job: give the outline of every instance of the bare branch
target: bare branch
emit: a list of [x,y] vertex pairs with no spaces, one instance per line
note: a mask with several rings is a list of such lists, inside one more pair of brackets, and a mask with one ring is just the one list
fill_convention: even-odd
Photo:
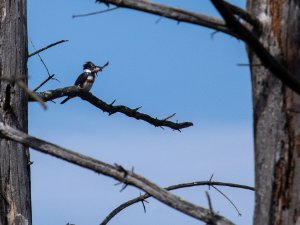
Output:
[[34,52],[29,54],[28,57],[28,58],[33,56],[52,47],[59,44],[66,42],[68,42],[68,40],[62,40],[55,42],[38,50],[34,51]]
[[172,113],[174,114],[170,115],[163,119],[163,120],[167,121],[168,120],[176,115],[176,113]]
[[208,191],[205,192],[208,202],[209,208],[211,213],[214,214],[214,210],[213,210],[211,198]]
[[219,189],[216,187],[212,185],[212,187],[216,190],[228,200],[233,207],[234,207],[240,217],[242,215],[237,207],[229,197]]
[[209,183],[208,187],[210,191],[211,183],[211,182],[213,178],[214,174],[212,174],[209,180],[210,184]]
[[72,18],[83,17],[95,15],[104,13],[118,9],[120,7],[116,7],[112,8],[108,8],[108,9],[95,12],[88,13],[84,14],[77,14],[72,16]]
[[43,109],[47,109],[47,107],[45,103],[42,99],[41,97],[40,97],[28,88],[26,84],[24,83],[24,79],[22,76],[21,78],[19,77],[15,78],[2,76],[0,79],[1,80],[11,83],[16,83],[29,97],[30,98],[37,102],[39,102]]
[[257,56],[265,67],[269,69],[273,74],[275,76],[291,89],[300,95],[300,80],[294,75],[289,72],[287,68],[282,65],[276,58],[272,56],[269,52],[260,42],[252,32],[248,30],[245,26],[238,21],[223,0],[211,0],[211,1],[225,20],[227,25],[230,30],[238,35],[249,47]]
[[[147,200],[143,199],[141,201],[144,211],[144,213],[146,213],[146,209],[145,202],[148,203],[149,203]],[[142,196],[141,192],[140,194],[140,198]]]
[[[47,72],[49,77],[51,76],[48,68],[46,64],[38,52],[37,54],[40,60]],[[34,44],[31,39],[30,41],[34,49],[36,49]]]
[[184,22],[198,25],[214,29],[233,36],[238,37],[235,33],[229,30],[226,26],[223,20],[198,13],[185,10],[157,3],[151,2],[147,0],[97,0],[97,2],[109,4],[112,4],[118,7],[128,8],[149,13],[172,19],[178,22]]
[[[202,186],[206,185],[211,186],[213,185],[218,186],[225,186],[230,187],[237,188],[254,191],[254,188],[249,186],[231,183],[219,182],[208,180],[210,181],[202,181],[186,183],[169,186],[170,187],[164,188],[168,191],[184,188],[192,187],[197,186]],[[153,196],[147,194],[145,194],[138,197],[128,201],[122,204],[109,213],[109,215],[102,221],[100,225],[105,225],[115,216],[123,210],[128,207],[132,205],[141,201],[146,201],[144,200],[148,198]]]
[[195,182],[179,184],[171,186],[168,187],[167,190],[173,190],[177,189],[190,187],[197,186],[203,186],[205,185],[210,186],[214,185],[215,186],[223,186],[242,189],[253,191],[255,191],[255,188],[250,186],[238,184],[225,182],[211,181],[198,181],[196,182]]
[[[46,102],[60,97],[67,96],[78,96],[82,99],[86,101],[105,112],[109,113],[110,115],[118,112],[126,115],[126,116],[134,118],[138,120],[142,120],[151,124],[157,127],[163,127],[161,126],[172,128],[170,129],[178,130],[189,127],[194,124],[190,122],[181,122],[183,123],[172,122],[167,120],[154,118],[146,114],[138,112],[139,108],[133,109],[126,106],[120,105],[115,106],[107,103],[98,98],[91,93],[83,90],[75,86],[71,86],[69,87],[61,88],[53,90],[49,90],[44,92],[40,92],[36,93],[38,96]],[[34,101],[33,99],[29,99],[29,101]]]
[[116,99],[115,99],[108,105],[112,106],[113,106],[113,105],[116,101]]
[[[59,81],[55,78],[54,79],[55,74],[51,75],[50,74],[49,70],[46,64],[42,58],[39,53],[40,52],[47,49],[60,43],[66,42],[68,40],[63,40],[59,41],[50,45],[49,45],[46,47],[35,52],[33,53],[36,54],[37,54],[39,58],[42,63],[48,74],[48,78],[46,79],[39,85],[33,90],[35,92],[50,80],[55,80]],[[36,49],[34,44],[31,39],[30,41],[34,49]]]
[[0,136],[20,143],[30,147],[38,151],[61,159],[68,162],[115,179],[123,183],[134,186],[141,189],[163,203],[185,214],[205,222],[221,225],[232,225],[233,223],[227,219],[219,215],[211,215],[210,211],[206,209],[184,200],[175,195],[172,194],[148,180],[129,170],[126,170],[126,176],[124,176],[124,171],[118,166],[111,165],[95,159],[72,151],[59,146],[34,137],[13,128],[0,122]]
[[56,75],[53,74],[49,76],[40,84],[33,90],[35,92],[48,82],[48,81],[53,80],[60,81],[57,79],[53,77]]

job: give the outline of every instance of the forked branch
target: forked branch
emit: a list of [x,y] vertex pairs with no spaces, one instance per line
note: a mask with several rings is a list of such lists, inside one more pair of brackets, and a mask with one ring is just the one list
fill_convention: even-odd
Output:
[[[168,127],[175,130],[180,130],[189,127],[194,124],[190,122],[184,122],[180,123],[167,120],[173,116],[173,115],[163,119],[154,118],[146,114],[139,112],[140,107],[133,109],[126,106],[109,104],[96,97],[92,93],[84,91],[76,86],[71,86],[69,87],[61,88],[53,90],[49,90],[44,92],[40,92],[36,93],[44,102],[48,101],[65,96],[77,96],[86,101],[105,112],[109,113],[111,115],[118,112],[126,115],[126,116],[134,118],[138,120],[142,120],[157,127]],[[34,101],[34,99],[29,99],[29,101]]]
[[210,210],[204,208],[182,199],[160,187],[148,180],[129,170],[125,170],[122,166],[108,164],[96,159],[77,153],[59,146],[34,137],[13,128],[0,122],[0,137],[12,140],[32,148],[38,151],[61,159],[68,162],[98,173],[111,177],[125,184],[134,186],[144,191],[163,203],[185,214],[210,224],[227,225],[232,225],[233,223],[227,219],[219,215],[211,214]]
[[55,75],[53,74],[49,76],[42,82],[34,89],[32,90],[35,92],[38,90],[49,81],[51,80],[55,80],[58,81],[55,77],[54,79]]

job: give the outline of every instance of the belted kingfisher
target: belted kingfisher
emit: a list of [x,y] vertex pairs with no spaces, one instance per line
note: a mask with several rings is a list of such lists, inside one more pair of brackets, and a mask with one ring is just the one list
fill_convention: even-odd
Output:
[[[83,73],[80,74],[76,80],[74,85],[79,87],[87,91],[89,91],[92,87],[95,80],[95,76],[97,75],[97,72],[102,71],[102,69],[108,65],[108,61],[104,66],[101,67],[96,65],[90,61],[87,61],[83,66]],[[68,97],[64,99],[61,103],[62,104],[63,104],[75,96],[68,96]]]

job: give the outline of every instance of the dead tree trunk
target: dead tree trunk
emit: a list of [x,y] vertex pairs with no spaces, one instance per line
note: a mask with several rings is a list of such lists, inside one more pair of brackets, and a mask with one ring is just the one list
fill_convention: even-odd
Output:
[[[254,66],[260,63],[256,56],[249,51],[253,90],[254,124],[255,146],[256,192],[256,198],[254,222],[255,225],[269,225],[273,224],[280,225],[300,225],[300,219],[300,113],[300,97],[285,86],[268,71],[262,66]],[[259,18],[262,23],[262,30],[258,37],[271,54],[275,56],[296,76],[300,78],[300,0],[248,0],[248,10],[254,17]]]
[[[31,208],[30,185],[29,154],[28,148],[15,142],[6,140],[0,137],[0,225],[31,225]],[[26,0],[16,0],[14,1],[0,0],[0,76],[4,76],[12,78],[17,77],[22,77],[27,81],[27,29],[26,6]],[[27,105],[27,96],[16,84],[0,81],[0,121],[10,125],[23,131],[27,132],[27,116],[28,112]]]

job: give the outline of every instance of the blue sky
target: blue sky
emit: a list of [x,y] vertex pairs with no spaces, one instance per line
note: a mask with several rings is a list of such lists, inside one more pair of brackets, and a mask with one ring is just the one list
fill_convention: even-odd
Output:
[[[111,64],[98,77],[92,90],[93,94],[105,101],[110,102],[116,99],[116,104],[122,104],[134,108],[142,105],[141,111],[156,117],[165,117],[176,112],[175,120],[193,122],[194,126],[179,133],[168,129],[163,130],[120,114],[109,116],[79,99],[73,99],[64,105],[48,103],[49,109],[45,112],[38,104],[29,103],[29,130],[31,134],[107,162],[122,164],[127,168],[136,167],[136,172],[163,186],[198,180],[207,180],[213,173],[216,180],[253,185],[253,155],[251,93],[249,70],[247,67],[238,67],[237,63],[248,63],[243,43],[231,37],[218,33],[211,39],[212,30],[193,25],[163,19],[156,23],[160,17],[125,9],[120,9],[107,13],[84,18],[72,19],[72,15],[105,9],[104,5],[95,4],[94,1],[72,0],[49,1],[41,0],[28,0],[28,36],[38,48],[61,39],[69,39],[67,43],[57,46],[41,54],[51,73],[55,73],[60,82],[52,81],[45,85],[42,90],[52,89],[72,85],[77,76],[81,72],[83,63],[88,60],[100,65],[109,60]],[[69,222],[78,225],[97,224],[105,217],[107,213],[122,202],[139,195],[139,191],[131,187],[120,193],[120,187],[114,185],[115,181],[32,151],[32,178],[33,224],[65,224]],[[146,215],[139,204],[128,209],[112,220],[110,224],[199,224],[199,222],[163,205],[155,200],[151,200]],[[223,189],[238,206],[243,216],[238,217],[232,206],[218,193],[211,191],[214,209],[238,224],[251,224],[253,209],[253,193],[225,188]],[[166,1],[160,2],[215,16],[218,15],[209,1],[188,0]],[[32,89],[48,75],[37,57],[31,57],[28,66],[30,79],[29,85]],[[205,187],[187,189],[174,192],[200,205],[207,207]],[[230,1],[243,7],[246,1]],[[29,43],[29,53],[34,50]]]

